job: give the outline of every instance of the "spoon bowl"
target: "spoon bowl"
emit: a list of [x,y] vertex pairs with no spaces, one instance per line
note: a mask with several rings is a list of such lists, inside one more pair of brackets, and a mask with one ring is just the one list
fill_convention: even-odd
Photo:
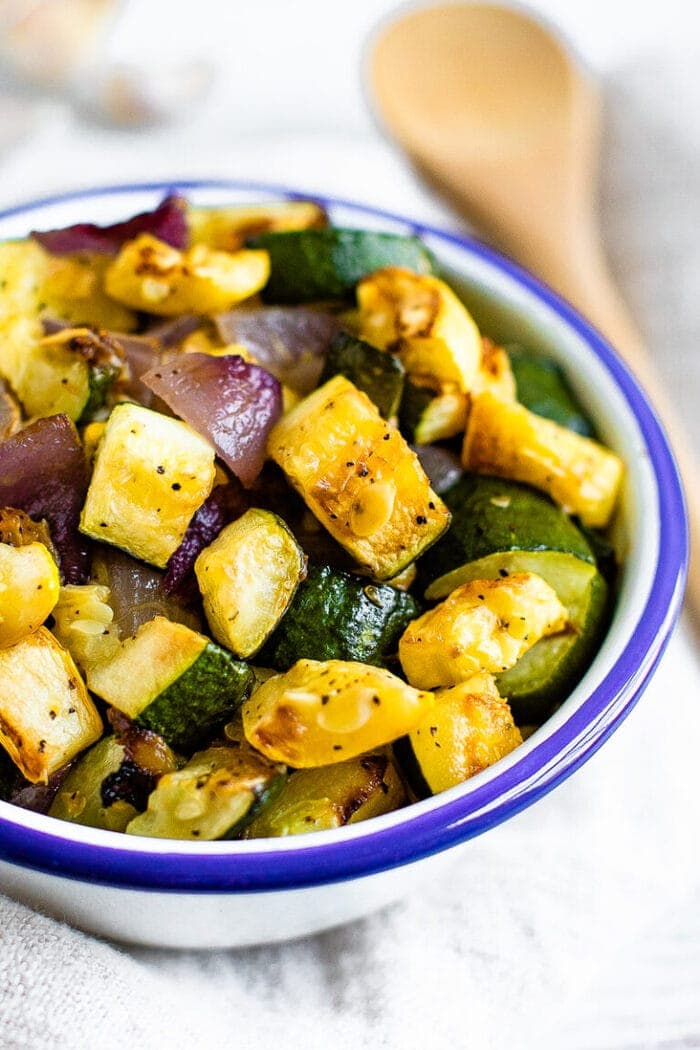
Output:
[[689,506],[692,557],[688,582],[688,597],[700,625],[700,483],[695,459],[651,359],[611,277],[600,237],[597,204],[597,174],[600,149],[601,99],[593,79],[556,33],[522,9],[487,3],[446,3],[408,11],[379,29],[371,45],[367,70],[370,95],[382,126],[407,154],[420,174],[463,215],[510,256],[543,279],[586,315],[609,339],[649,392],[669,432],[683,477]]

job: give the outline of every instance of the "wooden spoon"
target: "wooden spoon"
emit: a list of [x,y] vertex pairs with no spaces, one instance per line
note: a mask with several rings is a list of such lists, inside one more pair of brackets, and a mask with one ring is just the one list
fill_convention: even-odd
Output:
[[687,595],[700,624],[700,486],[693,454],[641,339],[610,276],[600,237],[597,212],[597,176],[600,141],[600,99],[595,84],[555,34],[521,10],[487,3],[448,3],[410,11],[380,29],[372,43],[367,67],[371,95],[384,126],[408,154],[417,168],[454,206],[507,253],[562,293],[608,337],[650,394],[670,436],[684,480],[690,515],[692,556]]

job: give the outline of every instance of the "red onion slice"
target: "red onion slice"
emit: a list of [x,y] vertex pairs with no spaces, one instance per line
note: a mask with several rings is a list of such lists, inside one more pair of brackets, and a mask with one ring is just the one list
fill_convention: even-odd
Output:
[[170,194],[152,211],[140,213],[127,220],[106,226],[89,223],[82,223],[63,228],[46,231],[32,231],[31,236],[52,254],[60,255],[86,251],[107,254],[116,254],[125,242],[133,239],[142,233],[148,233],[175,248],[182,249],[186,247],[188,235],[185,199],[176,194]]
[[88,482],[84,451],[74,425],[65,414],[42,418],[0,443],[0,506],[10,506],[23,510],[33,518],[48,520],[52,541],[58,552],[61,572],[66,583],[84,583],[88,573],[88,542],[77,530]]
[[218,332],[225,343],[239,343],[245,346],[266,370],[300,394],[309,393],[317,385],[323,365],[323,358],[333,337],[343,326],[335,315],[303,307],[263,307],[259,308],[240,308],[215,316]]
[[417,445],[414,449],[429,480],[434,491],[439,495],[443,494],[461,478],[464,472],[458,456],[447,449],[433,445]]
[[281,413],[282,401],[280,384],[271,374],[261,367],[247,363],[237,355],[216,356],[194,353],[180,356],[159,366],[142,377],[142,382],[166,403],[173,412],[211,441],[220,457],[246,487],[250,487],[260,473],[266,457],[267,436]]

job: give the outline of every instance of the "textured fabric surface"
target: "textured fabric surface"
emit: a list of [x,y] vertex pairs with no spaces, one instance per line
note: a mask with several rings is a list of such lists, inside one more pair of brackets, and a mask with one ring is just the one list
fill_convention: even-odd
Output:
[[[678,634],[643,700],[620,730],[581,771],[531,809],[470,845],[440,880],[385,912],[351,926],[287,945],[204,954],[116,948],[0,898],[0,1046],[7,1048],[142,1047],[283,1046],[297,1048],[377,1046],[391,1048],[459,1047],[468,1050],[649,1050],[660,1046],[700,1045],[700,931],[697,920],[700,891],[698,740],[698,662],[689,635]],[[686,422],[700,441],[695,404],[699,393],[698,342],[698,129],[688,128],[680,110],[690,113],[695,87],[680,69],[625,68],[610,86],[609,146],[604,179],[604,227],[618,277],[671,384]],[[373,140],[277,139],[211,152],[203,129],[130,140],[80,130],[58,113],[55,121],[0,165],[0,199],[4,202],[73,185],[184,174],[259,177],[347,195],[448,224],[453,221],[383,146]],[[63,146],[68,140],[80,158],[79,170]],[[667,86],[660,98],[651,85],[661,80]]]

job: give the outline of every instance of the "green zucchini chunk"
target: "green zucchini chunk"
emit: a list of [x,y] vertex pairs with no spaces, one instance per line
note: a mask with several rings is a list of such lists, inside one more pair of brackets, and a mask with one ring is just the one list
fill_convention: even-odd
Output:
[[452,515],[451,527],[420,560],[419,567],[422,579],[428,584],[425,594],[429,600],[441,599],[472,576],[463,574],[463,567],[494,552],[505,551],[562,551],[594,566],[595,560],[590,545],[571,519],[546,496],[523,484],[484,475],[467,474],[442,496]]
[[594,565],[573,554],[561,551],[536,550],[496,552],[462,567],[459,571],[459,583],[477,579],[494,579],[504,575],[526,572],[538,574],[555,590],[560,601],[566,606],[569,618],[568,630],[541,639],[517,661],[511,669],[496,676],[499,693],[509,701],[517,722],[524,724],[543,720],[555,704],[563,700],[580,677],[595,653],[607,622],[608,590],[606,582]]
[[375,753],[368,753],[331,766],[300,770],[292,773],[275,799],[254,818],[244,832],[244,838],[279,837],[329,829],[359,822],[395,810],[406,803],[406,791],[390,750]]
[[336,374],[342,374],[370,398],[385,419],[391,419],[398,411],[404,385],[405,370],[398,357],[391,353],[377,348],[344,332],[340,332],[334,337],[327,351],[324,367],[318,385],[322,385]]
[[415,445],[426,445],[451,438],[463,433],[465,427],[467,414],[467,397],[458,391],[435,390],[430,386],[417,383],[407,377],[399,411],[399,427],[408,442]]
[[126,829],[127,834],[165,838],[206,841],[236,837],[246,825],[281,789],[286,778],[286,767],[270,762],[251,748],[216,746],[196,754],[182,769],[163,775],[149,798],[147,810],[129,823]]
[[253,687],[254,677],[250,667],[202,635],[184,626],[161,617],[157,617],[141,626],[134,638],[125,641],[116,656],[91,668],[88,674],[89,687],[96,694],[140,725],[157,733],[175,750],[189,752],[208,737],[236,711]]
[[578,597],[569,607],[571,618],[571,631],[541,639],[508,671],[497,676],[496,681],[501,694],[507,697],[517,723],[521,725],[541,723],[548,717],[554,707],[564,699],[580,679],[592,660],[602,640],[609,618],[609,589],[601,573],[596,573]]
[[410,621],[420,614],[420,608],[412,595],[385,584],[371,583],[349,573],[327,566],[314,566],[300,585],[291,606],[261,654],[261,663],[285,672],[299,659],[358,661],[385,668],[388,658],[396,652],[399,638]]
[[224,528],[217,538],[200,553],[194,566],[209,626],[216,640],[240,657],[246,658],[255,654],[272,632],[287,609],[301,580],[306,572],[306,556],[284,521],[269,510],[251,508],[239,518]]
[[110,805],[104,805],[102,790],[103,783],[109,776],[118,772],[125,760],[125,747],[112,735],[102,739],[85,753],[71,770],[58,791],[49,810],[49,815],[67,821],[87,826],[122,832],[138,811],[134,806],[123,800],[116,800]]
[[566,379],[563,369],[556,362],[511,344],[507,349],[516,385],[517,400],[532,412],[554,421],[586,437],[595,437],[595,429],[575,397]]
[[264,233],[246,240],[247,247],[266,250],[270,257],[271,272],[269,280],[262,294],[265,301],[279,303],[298,303],[328,300],[342,300],[350,298],[359,279],[375,270],[388,266],[404,267],[421,274],[436,272],[432,254],[417,237],[353,229],[329,228]]

